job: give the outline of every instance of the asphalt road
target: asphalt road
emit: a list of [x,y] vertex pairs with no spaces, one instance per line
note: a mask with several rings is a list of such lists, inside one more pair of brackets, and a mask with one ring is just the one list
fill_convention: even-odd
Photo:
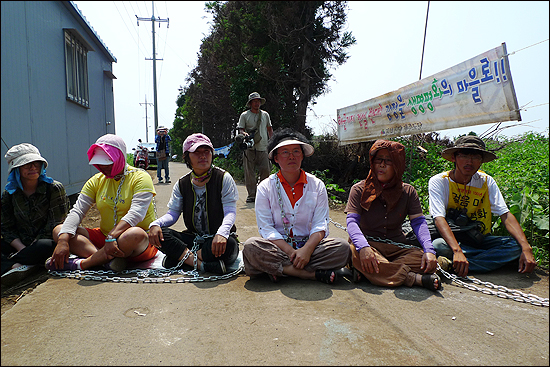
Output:
[[[51,277],[1,316],[1,365],[358,365],[549,365],[549,308],[501,298],[447,283],[442,291],[436,293],[419,287],[382,288],[363,282],[356,284],[344,280],[335,285],[289,278],[273,285],[267,278],[250,279],[243,273],[230,279],[211,282],[181,283],[121,283]],[[538,269],[532,274],[518,274],[512,266],[490,274],[478,275],[479,279],[548,298],[548,273]],[[247,205],[245,185],[239,185],[240,198],[237,207],[237,225],[240,242],[257,234],[253,203]],[[183,163],[170,162],[172,184],[155,184],[158,215],[164,214],[173,183],[188,170]],[[338,223],[345,224],[345,214],[331,210],[331,218]],[[345,231],[331,225],[331,236],[347,238]],[[175,228],[184,229],[181,219]]]

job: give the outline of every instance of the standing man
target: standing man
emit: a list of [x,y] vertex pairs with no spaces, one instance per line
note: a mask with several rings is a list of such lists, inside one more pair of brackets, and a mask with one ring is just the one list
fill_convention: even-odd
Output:
[[246,106],[251,108],[241,114],[237,126],[239,133],[245,136],[253,136],[254,142],[253,146],[243,151],[243,159],[245,184],[248,194],[246,203],[255,202],[257,181],[256,168],[259,170],[260,182],[268,177],[271,171],[267,151],[266,152],[268,140],[273,135],[273,131],[269,114],[261,110],[260,106],[266,103],[266,99],[261,97],[259,93],[254,92],[249,95]]
[[[475,136],[462,136],[455,141],[454,147],[446,149],[441,153],[443,158],[454,163],[454,169],[431,177],[429,181],[429,210],[442,237],[434,240],[433,245],[437,253],[438,261],[443,268],[451,264],[458,276],[465,277],[469,271],[480,272],[489,272],[519,258],[519,273],[529,273],[534,270],[536,263],[531,248],[521,227],[514,215],[510,212],[494,179],[480,169],[482,163],[491,161],[497,158],[495,154],[486,150],[484,141]],[[460,210],[470,219],[480,221],[484,224],[483,237],[479,243],[473,240],[458,242],[446,219],[448,209]],[[512,237],[490,235],[493,214],[499,216]]]
[[169,175],[169,167],[170,155],[169,142],[171,141],[171,137],[168,134],[168,129],[162,125],[157,128],[157,134],[155,138],[156,148],[157,170],[158,183],[163,183],[162,174],[163,167],[165,171],[165,179],[166,183],[171,183]]

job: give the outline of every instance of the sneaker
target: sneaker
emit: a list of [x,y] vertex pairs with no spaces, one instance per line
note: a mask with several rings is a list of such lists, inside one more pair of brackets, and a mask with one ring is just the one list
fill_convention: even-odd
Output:
[[121,272],[126,269],[127,265],[127,259],[125,258],[119,257],[115,257],[115,258],[111,260],[107,263],[102,266],[107,270],[111,270],[115,272]]
[[163,179],[161,177],[159,180],[158,178],[158,183],[163,183]]
[[171,183],[171,181],[168,177],[168,179],[166,179],[166,183]]
[[255,202],[255,197],[247,197],[246,201],[247,203],[251,203]]
[[203,262],[205,272],[208,272],[222,275],[227,273],[225,272],[227,272],[225,264],[222,260],[217,260],[219,261],[207,262]]
[[82,259],[80,258],[69,258],[68,263],[65,263],[63,268],[61,269],[56,269],[55,265],[52,260],[52,256],[46,260],[45,265],[44,265],[47,270],[55,271],[57,270],[61,271],[68,270],[80,270],[78,265]]
[[11,269],[5,273],[1,277],[1,284],[5,286],[11,286],[16,284],[33,273],[38,270],[38,266],[34,265],[23,265],[16,268]]
[[[438,256],[437,259],[440,268],[444,271],[448,273],[453,273],[453,262],[447,258],[442,256]],[[440,277],[444,277],[445,278],[443,273],[442,273],[440,269],[439,268],[436,272]]]

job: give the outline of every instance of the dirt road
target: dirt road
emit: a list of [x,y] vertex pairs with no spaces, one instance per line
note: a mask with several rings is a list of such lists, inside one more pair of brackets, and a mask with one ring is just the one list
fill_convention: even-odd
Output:
[[[449,284],[438,294],[419,287],[382,288],[363,282],[356,284],[344,281],[331,286],[315,281],[287,279],[273,285],[267,278],[251,279],[242,273],[234,278],[217,282],[144,284],[106,282],[51,277],[2,315],[1,365],[327,365],[549,365],[549,309],[485,294]],[[488,275],[479,275],[479,279],[548,298],[548,273],[540,270],[528,275],[518,274],[515,269],[507,268]],[[253,204],[245,204],[246,192],[244,186],[239,184],[240,198],[237,207],[237,227],[240,241],[258,235]],[[156,185],[158,215],[164,214],[172,185]],[[187,170],[182,163],[170,163],[172,180]],[[341,211],[331,211],[331,219],[343,225],[345,216]],[[331,225],[331,236],[347,238],[345,232]],[[176,228],[183,229],[181,219]]]

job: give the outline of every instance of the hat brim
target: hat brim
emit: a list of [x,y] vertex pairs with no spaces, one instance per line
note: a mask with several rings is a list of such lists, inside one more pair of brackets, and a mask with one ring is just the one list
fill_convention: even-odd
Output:
[[209,144],[206,142],[198,142],[194,144],[187,150],[185,151],[190,152],[195,152],[200,146],[204,146],[208,147],[212,150],[214,150],[213,146]]
[[258,98],[253,98],[248,101],[246,105],[246,107],[250,107],[250,103],[251,101],[256,99],[260,99],[261,103],[259,104],[262,105],[266,103],[266,99],[262,97]]
[[493,153],[476,147],[472,147],[469,146],[465,147],[456,147],[448,148],[442,151],[441,154],[442,158],[452,162],[453,157],[455,152],[464,149],[474,150],[478,151],[482,154],[483,160],[482,158],[482,163],[489,162],[497,158],[497,156]]
[[10,167],[9,166],[8,175],[15,168],[17,168],[29,163],[37,161],[39,161],[43,162],[45,168],[47,167],[48,163],[43,157],[37,154],[32,153],[28,153],[14,159]]
[[110,165],[114,164],[114,163],[107,154],[101,149],[96,149],[92,158],[89,162],[89,165]]
[[268,157],[269,159],[273,159],[274,152],[279,148],[285,146],[291,145],[298,144],[303,146],[304,154],[305,157],[308,157],[314,154],[314,147],[309,144],[296,140],[285,140],[280,142],[269,152]]

